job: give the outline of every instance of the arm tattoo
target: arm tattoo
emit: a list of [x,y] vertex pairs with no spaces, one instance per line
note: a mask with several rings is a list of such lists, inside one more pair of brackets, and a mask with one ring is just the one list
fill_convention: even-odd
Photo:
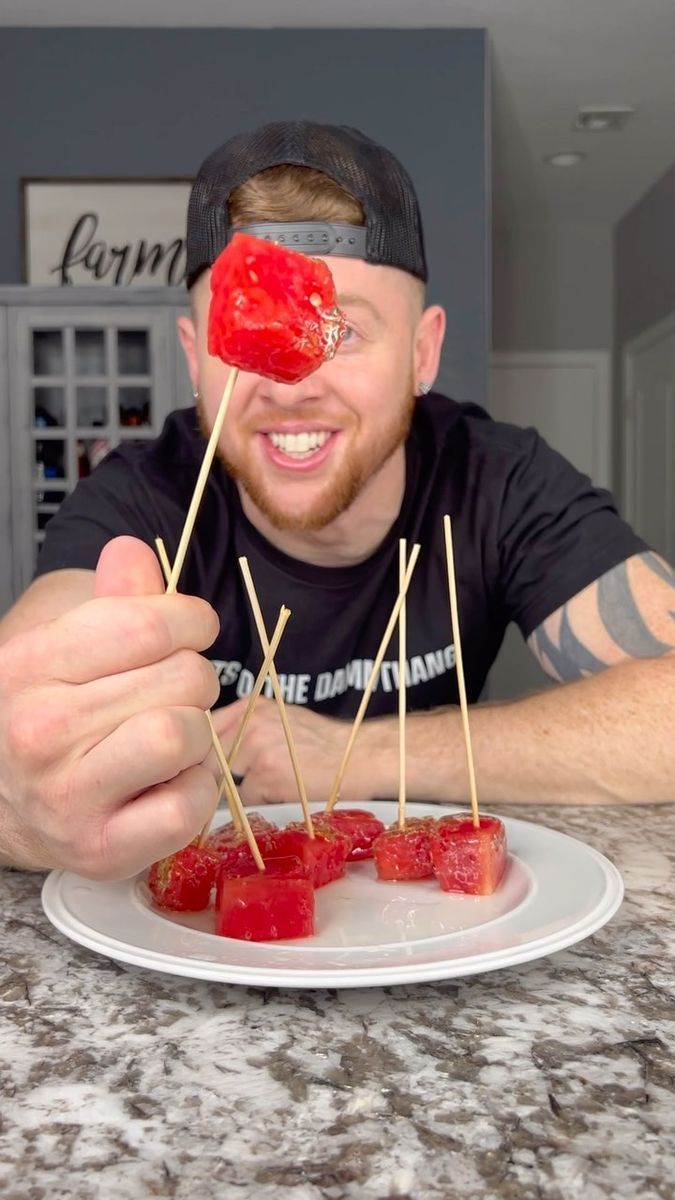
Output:
[[613,639],[628,656],[637,658],[660,656],[672,650],[673,646],[660,641],[651,634],[641,615],[632,593],[628,577],[627,564],[623,562],[600,578],[597,583],[599,612],[607,631]]
[[654,552],[650,551],[639,555],[644,564],[664,581],[669,584],[675,589],[675,568],[671,567],[668,563],[658,558]]
[[[642,616],[630,585],[627,563],[623,562],[603,575],[596,583],[596,596],[599,616],[607,633],[628,658],[659,657],[675,650],[675,643],[665,643],[652,634]],[[588,646],[573,631],[570,620],[570,610],[574,603],[574,598],[560,609],[560,623],[557,639],[551,636],[549,620],[542,623],[529,638],[530,647],[548,673],[563,681],[578,679],[601,670],[610,664],[598,658]],[[675,570],[651,552],[644,552],[640,557],[644,565],[675,591]],[[675,610],[668,609],[669,615],[675,623]]]
[[597,658],[577,639],[570,626],[566,605],[563,610],[559,637],[560,645],[557,646],[547,632],[545,624],[540,625],[531,637],[531,645],[543,666],[547,659],[546,669],[561,681],[567,681],[583,678],[586,674],[598,672],[607,665]]

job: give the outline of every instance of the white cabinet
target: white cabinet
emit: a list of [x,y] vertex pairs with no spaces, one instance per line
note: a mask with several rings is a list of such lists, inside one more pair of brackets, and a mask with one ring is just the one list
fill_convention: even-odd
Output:
[[4,545],[0,606],[2,612],[30,581],[47,524],[68,492],[119,442],[157,437],[167,413],[192,401],[187,374],[181,363],[175,328],[177,315],[186,308],[183,290],[155,289],[151,292],[120,293],[120,289],[65,289],[11,288],[0,292],[0,419],[3,439],[0,454],[0,532]]

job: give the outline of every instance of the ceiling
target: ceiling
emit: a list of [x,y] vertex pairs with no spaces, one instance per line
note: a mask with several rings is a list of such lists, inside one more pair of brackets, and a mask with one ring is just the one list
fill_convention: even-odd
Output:
[[[0,25],[188,27],[482,27],[489,29],[493,74],[493,185],[495,218],[500,225],[557,222],[572,224],[612,224],[675,162],[675,0],[456,0],[189,0],[32,0],[0,0]],[[634,105],[636,114],[623,131],[604,134],[571,132],[578,106],[606,104]],[[580,166],[562,171],[543,164],[543,155],[565,149],[581,149],[589,156]]]

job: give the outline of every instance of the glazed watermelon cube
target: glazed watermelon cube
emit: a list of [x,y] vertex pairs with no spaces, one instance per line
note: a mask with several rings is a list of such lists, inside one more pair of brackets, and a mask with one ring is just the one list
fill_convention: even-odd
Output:
[[219,864],[218,858],[206,849],[192,843],[179,851],[156,862],[149,869],[147,883],[156,905],[169,911],[200,911],[208,907]]
[[427,878],[433,874],[430,850],[430,836],[434,821],[430,818],[410,818],[403,829],[393,826],[386,830],[376,838],[373,844],[373,852],[378,878],[387,881],[395,880],[409,881]]
[[505,828],[502,821],[492,816],[480,816],[480,828],[474,826],[471,815],[459,815],[441,818],[431,836],[431,857],[434,871],[443,890],[476,895],[488,895],[493,893],[504,876],[507,864],[507,848]]
[[271,870],[237,879],[222,880],[215,932],[220,936],[250,941],[265,941],[291,939],[309,936],[314,932],[314,893],[310,880],[289,876],[283,872],[278,874]]
[[208,351],[232,366],[286,383],[299,382],[333,356],[346,332],[345,320],[337,308],[334,282],[330,271],[324,262],[243,233],[237,233],[213,264],[211,275],[212,294],[208,325]]
[[278,853],[297,855],[309,866],[311,880],[316,889],[344,875],[346,861],[351,849],[351,840],[336,830],[327,827],[321,828],[315,827],[315,837],[311,839],[303,824],[293,823],[280,832],[275,845]]
[[[236,877],[251,873],[257,869],[253,855],[244,834],[227,825],[226,832],[221,834],[221,830],[216,830],[207,840],[205,848],[218,859],[219,873]],[[251,827],[261,855],[264,859],[266,855],[273,853],[275,841],[279,831],[276,827],[265,821],[263,825],[257,822],[252,823]]]
[[[268,878],[275,877],[310,879],[310,868],[299,856],[280,853],[273,845],[268,844],[261,853],[265,867],[265,874]],[[218,912],[224,882],[229,879],[245,877],[261,873],[247,846],[248,857],[241,854],[237,861],[224,859],[217,872],[215,906]]]
[[328,825],[348,837],[351,842],[351,850],[346,861],[357,861],[373,857],[373,842],[385,829],[384,823],[373,813],[367,810],[344,808],[335,808],[329,813],[320,813],[314,820],[316,825],[318,821],[321,827]]

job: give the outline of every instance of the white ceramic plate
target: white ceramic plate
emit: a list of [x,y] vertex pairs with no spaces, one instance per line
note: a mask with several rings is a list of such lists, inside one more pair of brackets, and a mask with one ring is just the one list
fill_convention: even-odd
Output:
[[[183,976],[256,986],[303,987],[362,987],[438,980],[485,972],[543,957],[583,940],[604,925],[619,908],[624,891],[617,868],[592,848],[558,832],[522,820],[505,821],[510,856],[506,876],[494,896],[474,897],[443,893],[434,880],[411,883],[383,883],[376,880],[372,861],[349,864],[347,876],[316,892],[315,936],[297,941],[253,943],[218,937],[207,931],[214,914],[166,915],[153,908],[143,875],[121,883],[96,883],[66,871],[53,871],[44,883],[42,898],[45,914],[62,933],[78,943],[119,962]],[[281,825],[298,818],[297,805],[279,805],[264,809],[265,816]],[[409,815],[440,815],[457,809],[410,803]],[[383,801],[370,805],[387,824],[395,821],[396,804]]]

